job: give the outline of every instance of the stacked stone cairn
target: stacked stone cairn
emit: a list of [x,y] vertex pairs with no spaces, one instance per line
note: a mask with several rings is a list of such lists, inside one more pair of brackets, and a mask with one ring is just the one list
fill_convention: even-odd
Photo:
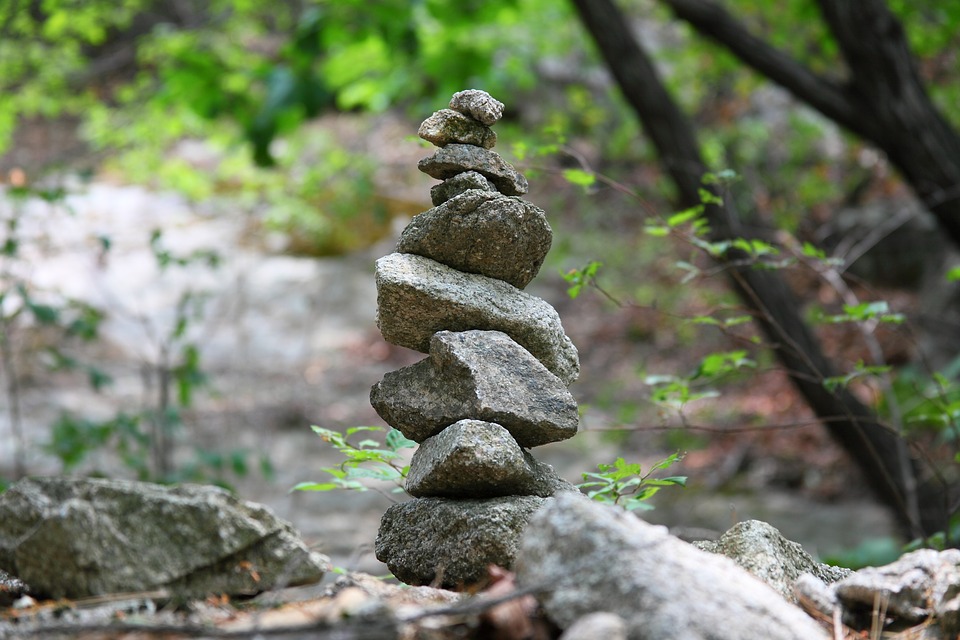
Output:
[[433,208],[414,217],[401,235],[395,253],[377,260],[378,325],[386,341],[429,354],[424,360],[385,375],[372,389],[370,402],[385,422],[420,444],[411,461],[405,488],[415,499],[392,506],[382,517],[375,552],[401,582],[462,589],[484,581],[490,564],[511,567],[527,520],[551,494],[577,490],[529,453],[529,448],[571,438],[578,430],[578,406],[567,388],[579,375],[578,352],[564,332],[557,312],[545,301],[522,291],[537,274],[552,243],[552,231],[542,210],[519,197],[527,192],[527,179],[493,150],[497,135],[489,127],[501,118],[504,105],[481,90],[456,92],[447,108],[435,113],[420,125],[419,136],[440,148],[419,162],[419,169],[442,182],[431,189]]

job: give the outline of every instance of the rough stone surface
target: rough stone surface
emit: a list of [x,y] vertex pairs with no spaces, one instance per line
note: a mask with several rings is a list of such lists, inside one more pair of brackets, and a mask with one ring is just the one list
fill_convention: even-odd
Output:
[[210,594],[249,594],[272,588],[319,581],[329,567],[327,558],[309,551],[289,524],[275,517],[263,506],[239,500],[220,487],[186,485],[172,487],[130,481],[64,478],[32,478],[19,481],[0,496],[0,567],[30,584],[33,589],[50,596],[75,598],[118,592],[145,591],[166,588],[180,597],[200,597]]
[[720,540],[709,542],[695,542],[694,546],[706,551],[723,555],[732,559],[740,566],[778,591],[784,598],[796,602],[795,583],[802,574],[809,573],[826,583],[835,582],[851,574],[850,570],[831,566],[816,562],[799,544],[785,539],[777,529],[765,522],[752,520],[738,523],[721,536]]
[[468,190],[477,189],[482,191],[497,192],[496,186],[481,174],[474,171],[468,171],[449,178],[431,188],[431,201],[434,206],[438,206]]
[[565,334],[557,312],[543,300],[525,293],[507,283],[480,275],[463,273],[422,256],[394,253],[379,259],[376,264],[376,281],[378,293],[378,325],[384,338],[390,343],[428,353],[432,335],[438,331],[495,330],[504,332],[537,358],[549,370],[568,386],[579,376],[579,361],[576,348]]
[[664,527],[649,525],[628,512],[592,502],[575,494],[559,493],[532,518],[523,537],[515,565],[519,587],[547,587],[540,599],[548,615],[563,629],[570,627],[578,618],[598,610],[617,614],[625,621],[630,639],[687,640],[826,640],[826,633],[807,615],[729,559],[700,550],[669,535]]
[[510,568],[516,555],[520,537],[530,517],[547,499],[529,496],[473,500],[456,500],[441,498],[420,498],[391,506],[382,517],[376,544],[376,555],[400,581],[413,585],[429,585],[447,588],[462,588],[486,579],[489,564]]
[[503,332],[470,330],[461,332],[440,331],[433,335],[430,345],[430,357],[414,364],[386,374],[371,390],[371,405],[384,420],[412,440],[422,442],[459,420],[474,419],[497,423],[507,429],[520,446],[531,447],[567,439],[576,434],[579,422],[577,403],[563,383],[522,347]]
[[458,92],[453,95],[449,104],[450,109],[460,112],[488,126],[495,124],[502,117],[504,105],[483,90],[469,89]]
[[418,169],[436,179],[445,180],[467,171],[476,171],[491,181],[502,194],[516,196],[525,194],[529,188],[526,178],[496,152],[472,145],[456,144],[448,144],[431,155],[418,161]]
[[627,640],[627,629],[624,620],[618,615],[607,612],[597,612],[588,614],[578,619],[562,633],[559,640]]
[[941,551],[922,549],[907,554],[891,564],[881,567],[870,567],[859,570],[832,586],[845,612],[845,619],[868,618],[878,597],[886,606],[887,615],[904,624],[919,623],[932,616],[936,619],[936,625],[946,637],[955,637],[960,631],[960,616],[957,611],[960,600],[960,550],[952,549]]
[[469,190],[439,206],[415,216],[402,233],[396,250],[401,253],[412,253],[426,257],[463,272],[479,274],[505,281],[522,290],[536,276],[551,246],[552,232],[543,210],[517,197],[509,197],[487,191]]
[[485,498],[512,495],[532,495],[548,497],[559,491],[576,491],[575,487],[558,476],[551,466],[538,461],[520,447],[507,430],[497,424],[475,420],[461,420],[424,441],[412,458],[405,488],[408,493],[417,497]]
[[423,122],[418,131],[419,137],[439,147],[452,143],[475,145],[489,150],[496,145],[497,134],[487,126],[468,116],[450,109],[444,109],[434,113]]

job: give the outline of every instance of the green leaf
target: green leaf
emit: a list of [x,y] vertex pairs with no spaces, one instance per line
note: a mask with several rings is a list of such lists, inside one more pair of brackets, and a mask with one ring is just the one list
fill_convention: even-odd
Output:
[[416,442],[407,438],[398,429],[392,429],[386,434],[385,441],[385,446],[390,450],[395,452],[404,448],[414,448],[417,446]]
[[596,177],[594,173],[578,169],[567,169],[562,172],[563,177],[571,184],[587,188],[596,183]]
[[960,281],[960,266],[951,268],[947,273],[946,276],[947,281]]

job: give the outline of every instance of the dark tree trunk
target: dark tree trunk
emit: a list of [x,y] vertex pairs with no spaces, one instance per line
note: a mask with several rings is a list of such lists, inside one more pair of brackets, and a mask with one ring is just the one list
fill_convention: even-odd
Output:
[[[799,304],[778,273],[745,267],[736,255],[728,254],[725,259],[735,291],[753,312],[799,391],[830,433],[863,472],[878,499],[893,510],[906,533],[917,536],[945,530],[947,521],[947,497],[943,488],[920,482],[918,465],[909,457],[905,441],[878,421],[871,411],[846,391],[829,392],[821,382],[836,372],[820,347],[819,341],[799,315]],[[624,16],[611,0],[572,0],[616,81],[657,150],[664,167],[677,187],[681,208],[700,204],[701,179],[706,171],[691,124],[667,92],[650,59],[630,31]],[[711,205],[705,210],[714,240],[746,236],[729,208]]]
[[722,45],[747,65],[791,92],[794,96],[883,151],[956,245],[960,247],[960,133],[953,129],[932,103],[921,80],[900,23],[882,0],[818,0],[821,11],[838,44],[847,67],[845,80],[841,83],[815,74],[793,59],[750,33],[730,14],[710,0],[663,0],[681,20],[686,21],[704,36]]

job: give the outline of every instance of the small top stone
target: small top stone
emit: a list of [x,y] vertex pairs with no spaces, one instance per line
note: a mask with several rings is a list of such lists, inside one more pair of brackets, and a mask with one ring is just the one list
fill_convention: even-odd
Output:
[[483,90],[470,89],[454,93],[449,104],[450,109],[471,117],[487,126],[494,125],[503,115],[504,104],[495,99]]
[[489,149],[495,146],[497,137],[493,130],[468,116],[450,109],[443,109],[434,113],[421,124],[418,131],[419,137],[439,147],[452,143],[468,144]]

